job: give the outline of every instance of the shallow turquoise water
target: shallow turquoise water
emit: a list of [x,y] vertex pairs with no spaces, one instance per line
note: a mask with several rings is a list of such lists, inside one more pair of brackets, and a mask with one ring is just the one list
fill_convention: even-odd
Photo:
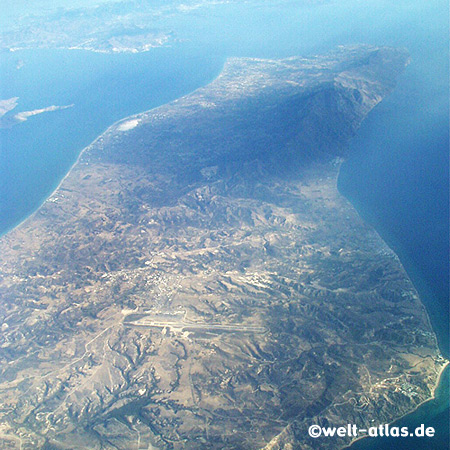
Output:
[[[172,48],[158,49],[140,55],[106,55],[77,51],[29,51],[0,55],[0,98],[20,96],[17,111],[74,103],[74,108],[39,115],[9,130],[0,130],[0,233],[7,230],[31,213],[52,191],[76,159],[81,149],[118,119],[165,103],[207,83],[218,74],[227,56],[280,57],[326,51],[340,44],[363,43],[408,47],[413,61],[399,81],[396,91],[373,111],[352,143],[352,155],[344,166],[340,178],[340,188],[366,219],[370,221],[399,255],[427,307],[443,353],[448,357],[448,116],[448,3],[443,1],[372,1],[344,1],[303,8],[298,6],[249,8],[245,5],[220,4],[214,11],[203,10],[171,19],[170,25],[186,40]],[[433,408],[424,407],[407,419],[413,421],[426,415],[427,424],[443,431],[431,442],[424,442],[430,448],[448,448],[448,395],[441,396]],[[377,441],[377,448],[392,448],[400,442]],[[19,71],[16,67],[19,59],[25,63]],[[362,441],[358,446],[373,445]]]

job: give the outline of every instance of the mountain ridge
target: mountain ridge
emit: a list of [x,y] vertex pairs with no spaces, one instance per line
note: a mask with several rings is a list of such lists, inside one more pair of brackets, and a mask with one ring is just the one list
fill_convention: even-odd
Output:
[[[143,444],[162,449],[262,448],[290,429],[289,440],[279,439],[284,448],[334,448],[346,445],[350,438],[318,441],[307,437],[307,426],[313,423],[354,423],[364,427],[372,417],[378,423],[389,422],[429,397],[444,361],[440,354],[424,307],[396,256],[337,191],[336,180],[345,145],[363,118],[394,86],[393,76],[401,72],[409,57],[401,50],[356,45],[324,56],[273,61],[233,59],[216,81],[170,104],[117,122],[84,151],[64,181],[35,214],[0,240],[0,312],[3,324],[0,345],[0,397],[3,404],[0,442],[20,448],[126,449]],[[340,135],[332,132],[348,120]]]

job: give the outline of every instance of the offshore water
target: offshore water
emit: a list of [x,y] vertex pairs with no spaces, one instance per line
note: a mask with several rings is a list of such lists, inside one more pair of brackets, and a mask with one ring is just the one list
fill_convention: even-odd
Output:
[[[18,112],[54,105],[75,104],[72,108],[38,115],[10,129],[0,129],[0,233],[5,232],[32,213],[55,187],[76,159],[80,151],[116,120],[163,104],[209,82],[219,73],[227,56],[281,57],[327,51],[340,44],[364,43],[407,47],[413,60],[399,82],[396,90],[373,111],[351,144],[351,156],[342,168],[339,184],[340,189],[397,253],[417,288],[427,308],[443,354],[449,358],[448,267],[448,45],[448,4],[444,1],[343,1],[305,7],[289,4],[283,6],[251,8],[245,5],[219,4],[213,13],[201,11],[171,19],[171,25],[186,40],[170,48],[153,49],[150,53],[134,55],[108,55],[77,51],[24,51],[0,55],[0,99],[19,96]],[[359,441],[354,448],[448,448],[448,369],[437,393],[438,398],[402,420],[402,425],[424,424],[436,427],[437,437],[429,440],[376,439]]]
[[[75,105],[68,109],[45,113],[31,117],[27,121],[6,129],[0,129],[0,233],[14,226],[40,205],[45,198],[52,192],[74,162],[81,150],[91,142],[110,125],[121,118],[161,105],[191,91],[215,77],[222,65],[222,60],[195,55],[193,51],[188,57],[178,49],[156,49],[152,53],[110,55],[81,51],[57,50],[24,51],[0,54],[0,100],[19,96],[17,108],[11,112],[32,110],[53,105]],[[19,69],[15,68],[18,64],[24,65]]]

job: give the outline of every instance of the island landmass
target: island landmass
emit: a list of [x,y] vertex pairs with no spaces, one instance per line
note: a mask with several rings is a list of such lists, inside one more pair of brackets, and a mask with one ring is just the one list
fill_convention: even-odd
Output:
[[[61,7],[21,15],[5,26],[0,34],[0,51],[12,52],[29,49],[59,49],[84,50],[99,53],[137,53],[146,52],[158,47],[166,47],[187,40],[179,26],[189,14],[211,14],[211,8],[232,3],[239,4],[239,0],[173,0],[169,2],[142,0],[124,0],[111,2],[93,2],[91,6]],[[250,0],[245,3],[250,7],[258,7],[266,2],[259,0]],[[324,2],[322,0],[301,0],[306,5]],[[276,6],[281,7],[284,3],[289,4],[289,0],[279,0]]]
[[7,113],[15,109],[18,104],[19,97],[14,97],[9,99],[4,100],[0,100],[0,128],[9,128],[20,123],[27,121],[29,117],[30,117],[44,113],[67,109],[73,107],[75,104],[65,105],[61,106],[53,105],[46,107],[27,111],[23,111],[12,115]]
[[355,424],[360,428],[387,423],[411,411],[431,396],[444,364],[425,309],[398,258],[337,190],[338,170],[348,150],[347,144],[367,114],[394,88],[395,79],[409,61],[405,51],[382,47],[347,46],[325,55],[282,59],[230,58],[216,81],[174,102],[116,123],[86,148],[58,188],[32,216],[0,239],[0,443],[9,449],[290,449],[335,448],[347,446],[352,438],[312,439],[307,435],[310,424],[330,425]]

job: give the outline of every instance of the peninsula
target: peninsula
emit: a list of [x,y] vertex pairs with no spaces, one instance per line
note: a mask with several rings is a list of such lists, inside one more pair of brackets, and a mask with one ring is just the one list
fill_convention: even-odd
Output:
[[0,128],[10,128],[15,125],[27,121],[29,117],[30,117],[44,113],[67,109],[73,107],[74,104],[59,106],[54,105],[42,108],[26,111],[19,112],[14,115],[8,114],[11,111],[15,109],[18,104],[18,97],[14,97],[9,99],[4,100],[0,100]]
[[336,179],[350,139],[366,115],[394,88],[395,79],[408,63],[408,55],[402,50],[351,45],[321,56],[274,60],[231,58],[216,81],[167,105],[117,122],[87,148],[55,192],[31,217],[0,240],[0,444],[7,449],[122,449],[334,449],[346,446],[352,438],[312,439],[307,435],[310,424],[355,424],[360,428],[392,422],[430,397],[445,360],[441,357],[426,311],[397,257],[337,190]]

